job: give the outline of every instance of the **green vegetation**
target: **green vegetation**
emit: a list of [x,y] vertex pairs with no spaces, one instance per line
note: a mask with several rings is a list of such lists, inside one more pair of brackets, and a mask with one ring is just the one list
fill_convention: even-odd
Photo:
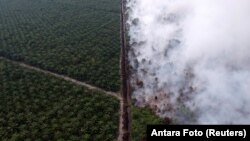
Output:
[[118,91],[120,88],[119,63],[120,48],[119,37],[119,0],[0,0],[0,55],[11,59],[21,61],[47,70],[66,75],[111,91]]
[[[119,30],[119,0],[0,0],[0,55],[10,59],[23,62],[40,68],[71,77],[110,91],[119,91],[120,87],[119,64],[120,51]],[[115,140],[118,132],[119,104],[118,100],[99,92],[93,91],[47,75],[22,68],[11,63],[0,60],[0,140],[25,140],[36,141],[42,140],[79,141],[77,140],[110,141]],[[145,136],[146,130],[146,124],[150,124],[163,123],[163,120],[154,115],[154,113],[145,108],[140,108],[132,107],[132,137],[133,141],[139,141]]]
[[11,63],[0,60],[0,122],[0,140],[12,140],[21,141],[25,140],[36,141],[44,140],[76,141],[80,140],[109,141],[116,139],[118,131],[119,117],[119,101],[113,97],[94,91],[75,85],[60,79],[54,78],[48,75],[21,68]]
[[132,140],[135,141],[140,141],[146,137],[146,125],[149,124],[163,124],[164,122],[164,120],[156,116],[150,109],[146,108],[140,108],[133,106],[135,107],[132,107]]

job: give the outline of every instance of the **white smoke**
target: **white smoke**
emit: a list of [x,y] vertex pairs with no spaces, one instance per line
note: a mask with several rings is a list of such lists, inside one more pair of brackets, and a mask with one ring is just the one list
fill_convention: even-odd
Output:
[[131,49],[129,51],[129,55],[131,67],[131,82],[134,87],[133,96],[136,100],[136,104],[140,106],[149,106],[155,110],[160,116],[167,117],[177,120],[180,123],[221,124],[250,124],[250,33],[250,0],[128,0],[127,4],[128,10],[128,18],[127,22],[129,31]]

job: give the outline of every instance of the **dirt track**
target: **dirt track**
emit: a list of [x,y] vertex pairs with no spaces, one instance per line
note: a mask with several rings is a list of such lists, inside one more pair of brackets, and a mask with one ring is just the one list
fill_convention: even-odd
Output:
[[102,89],[86,83],[84,82],[79,81],[64,75],[57,74],[46,70],[29,65],[22,62],[15,61],[2,57],[0,57],[1,60],[3,60],[16,64],[25,68],[26,68],[39,72],[46,74],[51,75],[58,78],[68,81],[77,85],[83,86],[93,90],[99,91],[108,95],[115,97],[120,100],[121,100],[120,94],[108,91]]
[[119,130],[120,128],[119,134],[118,141],[131,141],[131,117],[130,104],[131,106],[130,97],[130,89],[128,73],[128,59],[127,50],[126,35],[125,16],[125,6],[126,2],[125,0],[121,0],[121,7],[120,24],[120,28],[121,48],[120,68],[122,86],[121,87],[121,98],[122,98],[121,102],[120,125]]

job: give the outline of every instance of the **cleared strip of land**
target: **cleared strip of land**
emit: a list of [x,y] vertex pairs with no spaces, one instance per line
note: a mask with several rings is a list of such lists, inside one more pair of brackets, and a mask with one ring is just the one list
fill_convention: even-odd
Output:
[[14,63],[15,64],[19,65],[26,68],[39,72],[54,76],[55,77],[68,81],[72,83],[86,87],[89,89],[99,91],[108,95],[115,97],[120,100],[121,100],[120,94],[104,90],[95,86],[88,84],[84,82],[79,81],[72,78],[68,77],[64,75],[57,74],[46,70],[44,70],[40,68],[29,65],[22,62],[15,61],[2,57],[0,57],[1,60],[3,60]]

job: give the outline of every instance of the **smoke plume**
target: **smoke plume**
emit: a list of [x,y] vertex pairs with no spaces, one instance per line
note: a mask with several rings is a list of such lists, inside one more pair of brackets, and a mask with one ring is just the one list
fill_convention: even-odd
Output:
[[133,87],[133,96],[138,106],[149,106],[160,116],[170,118],[178,123],[193,124],[250,124],[250,32],[250,0],[128,0],[127,7],[128,20],[127,21],[130,47],[129,52],[131,79],[131,84]]

